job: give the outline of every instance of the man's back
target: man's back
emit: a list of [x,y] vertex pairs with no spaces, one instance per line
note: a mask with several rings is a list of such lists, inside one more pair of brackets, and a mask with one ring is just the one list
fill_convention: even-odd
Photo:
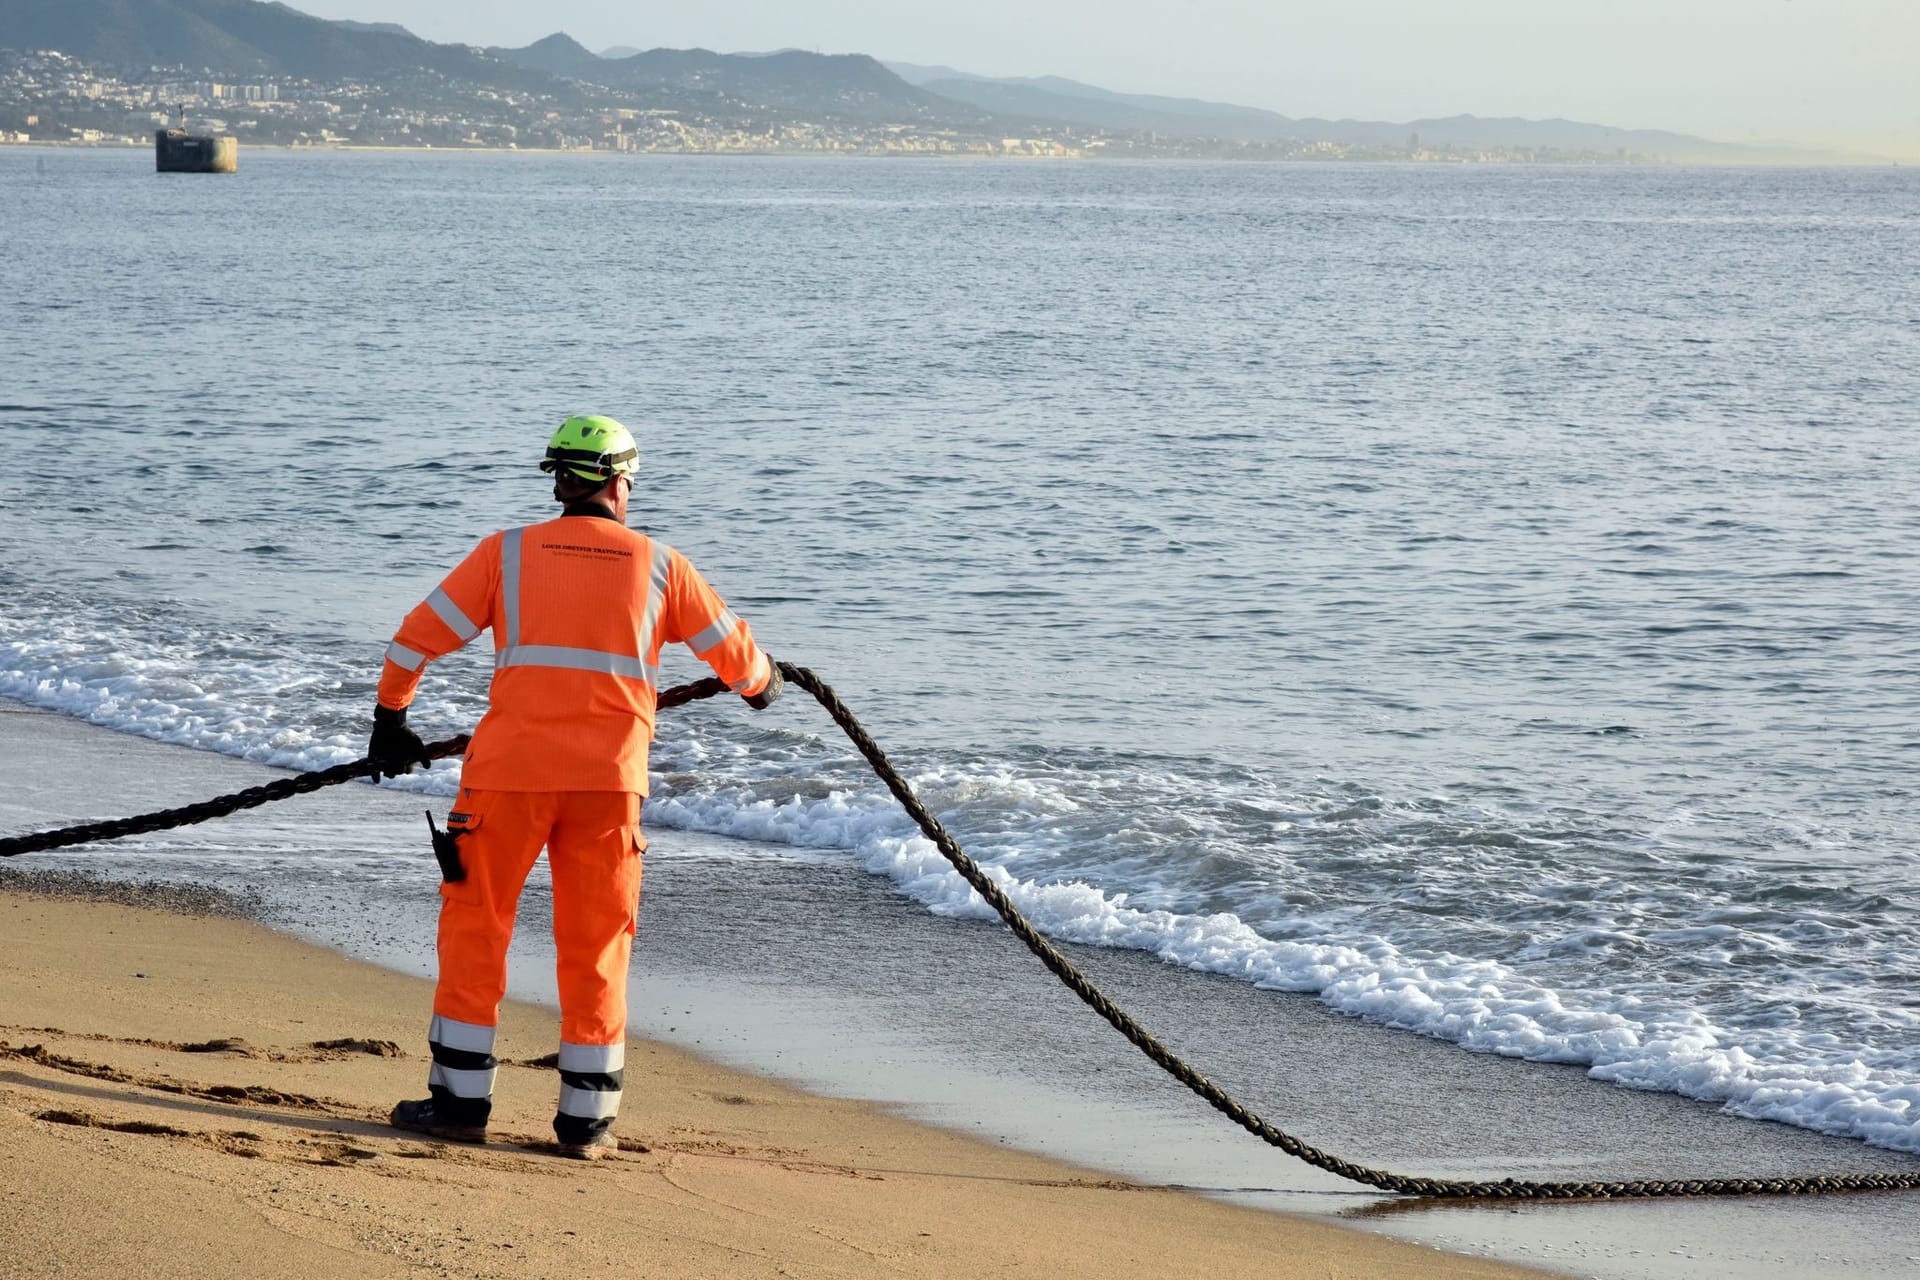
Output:
[[463,768],[464,786],[519,791],[608,790],[647,794],[647,749],[653,733],[661,646],[685,641],[736,689],[764,683],[766,661],[749,632],[686,559],[666,544],[597,515],[566,515],[550,521],[497,533],[484,540],[403,625],[382,695],[417,681],[418,666],[407,669],[410,653],[434,658],[492,628],[496,663],[488,711],[475,732]]

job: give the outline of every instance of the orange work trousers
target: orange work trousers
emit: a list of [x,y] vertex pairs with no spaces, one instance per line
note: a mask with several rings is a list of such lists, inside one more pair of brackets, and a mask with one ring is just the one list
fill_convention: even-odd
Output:
[[543,847],[547,850],[552,884],[553,922],[563,1042],[584,1046],[615,1045],[625,1041],[628,972],[642,877],[641,797],[634,793],[593,791],[553,792],[484,791],[464,788],[447,824],[461,835],[457,843],[466,874],[463,881],[443,884],[438,934],[439,975],[433,1008],[440,1017],[488,1028],[497,1025],[499,1005],[505,994],[507,954],[521,890]]

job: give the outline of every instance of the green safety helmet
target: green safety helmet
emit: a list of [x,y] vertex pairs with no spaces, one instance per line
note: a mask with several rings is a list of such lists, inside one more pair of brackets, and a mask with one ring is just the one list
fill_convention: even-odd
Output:
[[634,475],[638,470],[636,442],[627,428],[613,418],[600,415],[576,415],[568,418],[550,439],[545,458],[540,464],[541,471],[551,473],[561,469],[581,480],[603,482],[621,474]]

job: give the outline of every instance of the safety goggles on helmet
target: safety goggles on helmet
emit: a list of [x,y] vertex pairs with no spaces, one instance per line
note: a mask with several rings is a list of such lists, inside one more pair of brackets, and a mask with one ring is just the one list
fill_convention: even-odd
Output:
[[621,474],[632,475],[638,471],[637,448],[629,431],[616,420],[600,415],[577,415],[567,419],[549,442],[540,470],[549,474],[563,469],[570,474],[586,480],[604,481]]

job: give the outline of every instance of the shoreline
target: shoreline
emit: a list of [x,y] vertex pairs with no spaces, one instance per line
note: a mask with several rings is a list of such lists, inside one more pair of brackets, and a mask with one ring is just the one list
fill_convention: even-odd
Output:
[[[1916,161],[1882,158],[1817,163],[1688,159],[1627,161],[1435,159],[1222,157],[1084,154],[1071,156],[858,150],[659,150],[620,152],[602,149],[431,145],[245,143],[245,152],[420,154],[445,155],[476,154],[498,155],[618,157],[626,159],[690,157],[914,162],[1039,163],[1091,162],[1100,164],[1285,165],[1375,167],[1672,170],[1690,169],[1747,170],[1899,169],[1913,166]],[[134,152],[151,151],[153,142],[84,142],[38,139],[0,144],[1,148]]]
[[[656,828],[633,979],[630,1038],[826,1100],[873,1099],[881,1113],[990,1150],[1137,1186],[1175,1187],[1290,1221],[1337,1222],[1428,1246],[1615,1280],[1834,1274],[1905,1275],[1903,1196],[1506,1206],[1411,1203],[1338,1182],[1263,1147],[1174,1085],[1055,984],[999,926],[938,918],[850,865],[772,857],[739,841]],[[1316,1001],[1171,968],[1142,953],[1063,946],[1120,1004],[1254,1109],[1317,1147],[1403,1172],[1482,1177],[1678,1177],[1912,1166],[1907,1158],[1808,1131],[1735,1118],[1710,1105],[1598,1083],[1576,1070],[1481,1054],[1349,1018]],[[102,862],[99,850],[40,855],[18,870],[108,869],[260,892],[274,936],[401,982],[431,971],[432,862],[418,840],[422,795],[355,785],[224,819],[217,827],[129,841],[133,861]],[[0,703],[0,750],[15,784],[0,795],[0,830],[21,831],[178,804],[279,775],[259,765],[113,732],[50,711]],[[509,994],[553,1021],[545,887],[537,873],[523,902]],[[387,1039],[418,1053],[425,994]],[[358,868],[377,865],[381,888],[371,900]]]

